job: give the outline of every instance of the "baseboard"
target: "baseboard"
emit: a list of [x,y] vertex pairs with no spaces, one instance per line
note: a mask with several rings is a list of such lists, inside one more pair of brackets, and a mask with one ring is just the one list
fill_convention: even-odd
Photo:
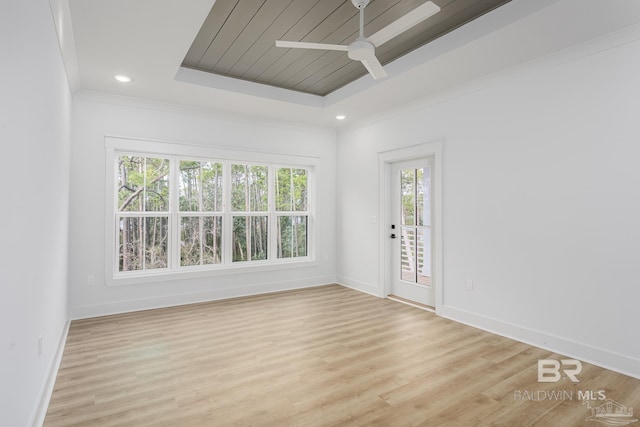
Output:
[[281,281],[256,285],[242,286],[187,293],[175,294],[100,304],[85,305],[72,307],[70,316],[72,320],[87,318],[145,310],[189,304],[233,298],[306,288],[327,285],[336,283],[334,276],[319,276],[301,280]]
[[640,360],[629,356],[619,354],[600,348],[543,332],[469,312],[449,306],[438,307],[437,314],[454,321],[458,322],[531,345],[573,358],[629,376],[640,379]]
[[382,293],[378,286],[370,284],[365,282],[359,281],[342,276],[337,276],[337,283],[345,287],[359,291],[378,297],[382,297]]
[[39,427],[43,425],[55,384],[56,379],[64,351],[70,325],[70,320],[67,320],[65,324],[56,349],[51,361],[45,380],[42,385],[39,396],[29,421],[28,425],[32,427]]

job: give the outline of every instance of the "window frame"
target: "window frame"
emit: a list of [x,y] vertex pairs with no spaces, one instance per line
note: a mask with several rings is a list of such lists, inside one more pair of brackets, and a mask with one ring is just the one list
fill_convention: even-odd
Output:
[[[228,148],[154,141],[105,136],[106,183],[105,226],[105,279],[107,286],[115,286],[213,276],[295,268],[303,268],[317,265],[315,235],[315,176],[319,162],[319,157],[290,155]],[[169,266],[163,269],[141,270],[123,272],[119,271],[118,249],[119,239],[116,229],[116,222],[118,217],[116,183],[118,173],[116,159],[122,155],[128,155],[169,158],[170,162],[169,247]],[[180,161],[221,162],[223,166],[222,236],[221,241],[222,263],[190,266],[180,266],[180,218],[186,214],[191,217],[191,212],[179,211],[179,185]],[[276,211],[275,190],[275,174],[278,168],[307,169],[307,210],[294,214],[307,217],[307,256],[284,258],[277,257],[277,221],[282,212]],[[268,210],[264,212],[235,212],[231,210],[231,164],[246,164],[268,167]],[[232,217],[237,215],[268,216],[268,259],[232,262]]]

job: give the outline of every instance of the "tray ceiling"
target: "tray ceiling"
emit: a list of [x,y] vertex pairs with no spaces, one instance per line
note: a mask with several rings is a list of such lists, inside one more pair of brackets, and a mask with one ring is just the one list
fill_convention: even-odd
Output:
[[[276,39],[337,44],[348,44],[358,36],[358,11],[349,0],[216,0],[183,61],[184,67],[224,76],[317,95],[324,96],[367,74],[366,70],[359,61],[351,61],[344,52],[278,48],[274,45]],[[506,3],[511,0],[433,0],[442,10],[437,14],[376,49],[377,58],[384,65]],[[374,33],[425,2],[427,0],[372,0],[365,10],[365,37]]]

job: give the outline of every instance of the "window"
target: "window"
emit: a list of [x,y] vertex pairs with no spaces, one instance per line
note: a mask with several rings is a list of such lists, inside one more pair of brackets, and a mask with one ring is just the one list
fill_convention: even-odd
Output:
[[181,160],[179,171],[179,204],[180,250],[180,266],[196,266],[218,264],[222,262],[222,257],[223,181],[223,167],[222,163]]
[[268,258],[269,196],[269,187],[268,183],[269,167],[243,164],[231,164],[231,204],[233,227],[233,235],[232,244],[233,254],[232,258],[233,262],[259,260],[264,260]]
[[277,244],[278,258],[293,258],[307,255],[307,230],[308,226],[307,195],[307,169],[279,168],[276,175],[276,205],[278,230],[277,234],[278,240]]
[[310,208],[310,180],[313,165],[286,165],[177,155],[119,151],[114,149],[111,157],[114,164],[114,187],[113,224],[109,233],[114,244],[110,250],[112,254],[113,279],[204,272],[212,272],[244,267],[292,264],[312,261],[310,243],[312,216]]
[[118,158],[118,173],[116,226],[118,227],[118,259],[119,271],[131,271],[167,268],[169,263],[168,253],[169,199],[169,160],[165,158],[159,158],[123,155]]

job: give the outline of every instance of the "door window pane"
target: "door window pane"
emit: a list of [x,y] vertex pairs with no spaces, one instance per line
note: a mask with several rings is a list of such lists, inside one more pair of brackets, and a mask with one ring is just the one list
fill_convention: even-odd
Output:
[[416,262],[416,235],[415,228],[411,228],[401,227],[401,280],[415,282],[416,280],[416,268],[415,270]]
[[419,229],[417,239],[417,282],[426,285],[431,285],[431,230],[426,228],[424,229]]
[[417,201],[416,205],[418,224],[420,226],[431,226],[431,171],[429,167],[426,167],[416,170],[417,194]]
[[415,213],[415,169],[401,170],[401,198],[402,196],[401,205],[401,225],[415,225],[415,221],[414,217]]

